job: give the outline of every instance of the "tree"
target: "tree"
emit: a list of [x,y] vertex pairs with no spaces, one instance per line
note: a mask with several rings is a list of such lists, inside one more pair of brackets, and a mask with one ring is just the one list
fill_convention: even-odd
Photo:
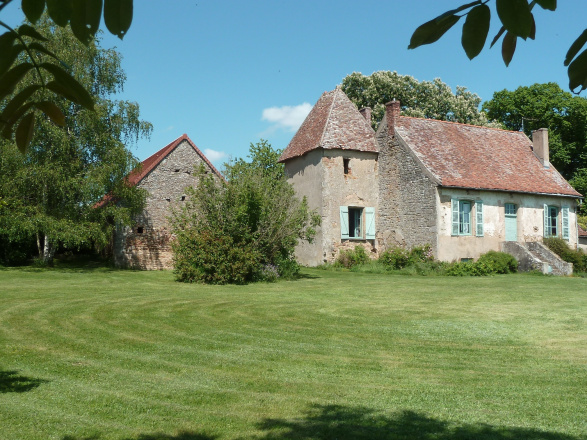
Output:
[[550,160],[557,169],[580,193],[587,194],[587,99],[573,95],[564,91],[555,83],[548,83],[522,87],[512,91],[504,90],[494,93],[493,98],[483,104],[483,109],[489,117],[500,122],[508,129],[517,131],[522,129],[529,137],[532,131],[542,127],[549,128],[549,138]]
[[225,166],[225,180],[219,180],[208,174],[200,173],[198,186],[188,191],[188,199],[179,211],[175,211],[172,216],[173,233],[177,236],[174,245],[175,276],[181,281],[215,283],[243,283],[259,279],[272,279],[278,276],[289,277],[297,273],[298,267],[292,254],[299,239],[311,240],[315,233],[314,227],[319,223],[320,217],[309,211],[306,201],[297,198],[291,185],[287,182],[283,165],[277,162],[281,152],[272,148],[265,140],[250,146],[249,161],[239,159]]
[[[69,24],[75,38],[87,45],[93,40],[98,30],[104,5],[104,19],[106,26],[111,33],[122,39],[131,25],[133,12],[133,0],[22,0],[21,7],[30,24],[25,23],[15,30],[0,20],[0,25],[8,30],[0,36],[0,131],[5,138],[11,139],[16,125],[16,143],[21,151],[25,152],[33,136],[36,111],[41,111],[60,127],[65,124],[64,114],[46,97],[51,96],[61,96],[88,109],[93,109],[94,103],[91,94],[61,65],[62,60],[47,46],[47,40],[38,30],[36,25],[47,7],[47,14],[56,26],[65,27]],[[31,72],[34,72],[33,80],[27,78],[28,88],[19,87],[22,93],[10,96],[13,90],[19,86]],[[0,12],[13,1],[14,0],[1,0],[0,5]],[[43,60],[38,59],[43,54]]]
[[342,89],[345,93],[358,108],[365,107],[371,107],[373,111],[373,123],[374,129],[383,117],[385,109],[385,104],[393,99],[401,101],[403,115],[427,118],[479,125],[491,125],[486,116],[478,110],[481,100],[479,96],[459,86],[454,94],[449,86],[437,78],[432,81],[424,81],[420,82],[411,76],[401,75],[396,72],[378,71],[369,76],[355,72],[345,77],[342,82]]
[[[489,30],[491,18],[491,10],[487,5],[491,0],[477,0],[448,11],[418,27],[412,35],[408,49],[413,49],[422,45],[434,43],[459,21],[461,17],[466,16],[462,31],[461,44],[470,60],[475,58],[482,50],[485,45]],[[495,0],[497,14],[502,26],[491,42],[491,48],[503,35],[502,46],[502,57],[507,67],[513,58],[518,38],[525,39],[535,39],[536,27],[532,10],[537,3],[544,10],[556,11],[557,0]],[[563,65],[568,66],[569,88],[572,92],[581,87],[578,93],[587,88],[587,49],[578,54],[587,42],[587,28],[576,40],[568,50]]]
[[[33,133],[31,145],[26,155],[21,155],[10,141],[0,142],[0,196],[6,205],[0,212],[0,235],[3,241],[13,244],[33,239],[38,245],[39,257],[49,262],[59,246],[69,249],[96,245],[103,248],[109,244],[116,223],[130,224],[132,215],[141,208],[144,198],[142,191],[125,184],[124,178],[138,163],[126,146],[151,133],[151,125],[140,120],[138,103],[124,101],[116,101],[110,98],[123,87],[125,76],[121,68],[119,54],[115,51],[100,48],[96,39],[85,46],[78,42],[70,29],[55,26],[47,19],[41,19],[37,25],[39,31],[47,38],[46,47],[69,66],[69,72],[84,88],[91,91],[96,108],[91,111],[62,97],[47,97],[47,101],[60,110],[68,124],[67,131],[57,127],[44,114],[35,114],[38,129]],[[15,92],[16,97],[34,83],[34,78],[25,77]],[[108,199],[119,203],[104,203],[100,210],[94,207],[107,193]]]

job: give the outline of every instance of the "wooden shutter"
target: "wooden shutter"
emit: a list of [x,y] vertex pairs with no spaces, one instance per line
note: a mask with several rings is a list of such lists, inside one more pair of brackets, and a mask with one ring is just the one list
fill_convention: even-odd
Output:
[[348,207],[346,206],[340,206],[340,216],[341,238],[344,239],[349,239],[348,211]]
[[458,199],[454,198],[451,199],[452,221],[452,231],[451,235],[459,235],[459,203]]
[[562,207],[561,213],[562,220],[561,218],[562,228],[562,238],[566,240],[569,240],[569,208],[567,207]]
[[551,235],[550,230],[549,216],[549,212],[548,205],[544,204],[543,208],[544,210],[544,237],[548,237]]
[[481,200],[477,200],[476,203],[476,235],[479,236],[483,236],[484,234],[483,221],[483,203]]
[[365,218],[366,230],[365,228],[366,234],[366,239],[375,239],[375,208],[371,207],[366,207],[365,210]]

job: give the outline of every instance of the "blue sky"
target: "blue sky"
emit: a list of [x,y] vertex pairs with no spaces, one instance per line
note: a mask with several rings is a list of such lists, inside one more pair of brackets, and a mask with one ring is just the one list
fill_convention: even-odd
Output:
[[[304,0],[173,0],[169,1],[135,0],[133,25],[123,41],[109,35],[104,36],[102,46],[115,47],[123,56],[123,67],[127,75],[125,90],[118,98],[139,102],[142,118],[154,124],[154,130],[150,140],[141,140],[131,150],[142,160],[186,132],[218,167],[230,157],[246,157],[250,143],[265,138],[276,148],[285,148],[305,116],[324,91],[331,90],[347,75],[355,71],[368,75],[379,70],[390,70],[422,80],[440,78],[454,89],[463,85],[486,101],[496,91],[547,82],[556,82],[566,91],[568,82],[563,60],[568,47],[584,29],[585,0],[560,0],[556,13],[535,8],[537,35],[536,41],[519,42],[513,61],[507,69],[502,62],[499,44],[489,50],[488,45],[476,59],[469,61],[460,45],[461,23],[457,24],[439,42],[413,50],[407,49],[412,32],[421,24],[449,9],[464,4],[466,0],[389,0],[385,1],[365,0],[310,1]],[[22,18],[18,0],[3,13],[3,19],[16,25]],[[499,28],[495,17],[490,34],[490,40]]]

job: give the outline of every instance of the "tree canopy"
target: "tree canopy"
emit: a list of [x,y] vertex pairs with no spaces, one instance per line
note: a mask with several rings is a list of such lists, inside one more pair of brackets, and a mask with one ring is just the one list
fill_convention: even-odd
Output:
[[495,92],[492,99],[484,103],[482,108],[487,114],[489,118],[499,121],[509,130],[523,130],[529,137],[533,130],[540,128],[549,128],[550,161],[565,178],[582,194],[587,194],[587,99],[564,91],[556,83],[547,83],[520,87],[513,91],[504,90]]
[[[463,17],[466,17],[463,25],[461,43],[465,52],[470,59],[474,58],[483,50],[488,36],[491,19],[491,9],[487,5],[492,0],[477,0],[448,11],[418,27],[412,35],[408,48],[413,49],[423,45],[436,42]],[[507,67],[514,56],[518,38],[524,40],[528,38],[535,39],[536,27],[533,12],[534,7],[538,5],[544,10],[555,11],[557,7],[557,0],[495,0],[497,16],[502,25],[500,29],[491,42],[491,48],[502,38],[502,58]],[[564,59],[564,66],[568,66],[569,88],[572,92],[579,88],[579,93],[587,87],[587,49],[579,53],[587,43],[587,29],[585,29],[569,48]]]
[[[41,111],[57,125],[64,126],[65,122],[64,114],[60,110],[48,97],[60,96],[87,109],[94,109],[94,103],[91,93],[81,85],[63,64],[64,60],[51,50],[46,38],[38,29],[38,23],[46,9],[47,15],[55,26],[65,27],[69,24],[75,38],[86,45],[90,44],[98,30],[103,11],[104,21],[108,30],[122,39],[131,25],[133,13],[133,0],[21,0],[22,10],[29,22],[14,29],[0,20],[0,26],[8,30],[0,36],[0,131],[3,137],[11,139],[16,128],[15,136],[17,146],[24,153],[32,139],[36,120],[35,113]],[[13,1],[14,0],[1,0],[0,5],[0,12]],[[11,94],[15,88],[19,88],[20,94]],[[26,88],[18,87],[25,83],[29,84]]]
[[491,125],[485,114],[478,110],[482,100],[478,95],[468,91],[466,87],[457,86],[455,94],[448,85],[437,78],[432,81],[419,81],[408,75],[401,75],[396,72],[384,71],[378,71],[368,76],[355,72],[345,77],[342,81],[342,89],[350,99],[358,108],[367,107],[373,108],[373,124],[375,128],[383,116],[386,103],[394,99],[399,100],[401,104],[403,115],[427,118],[479,125]]
[[[50,260],[55,250],[60,246],[68,249],[95,245],[107,247],[116,223],[129,224],[133,213],[140,209],[144,199],[142,192],[125,184],[124,178],[139,163],[125,146],[134,144],[139,138],[150,134],[151,125],[139,119],[139,105],[133,102],[113,100],[112,96],[123,89],[125,76],[120,64],[120,55],[114,50],[101,49],[98,41],[92,40],[86,47],[77,40],[70,29],[55,26],[50,20],[42,18],[37,24],[37,29],[46,39],[46,47],[67,65],[70,73],[80,85],[91,92],[95,107],[92,111],[61,96],[46,96],[46,101],[63,113],[67,126],[66,131],[52,123],[50,118],[41,113],[32,114],[39,129],[33,132],[27,155],[22,155],[9,140],[0,142],[0,196],[5,205],[0,214],[0,240],[14,244],[36,240],[41,258]],[[31,74],[22,78],[14,93],[17,97],[35,81]],[[105,204],[100,210],[94,207],[107,193],[110,199],[121,202]],[[39,55],[41,62],[50,55]]]

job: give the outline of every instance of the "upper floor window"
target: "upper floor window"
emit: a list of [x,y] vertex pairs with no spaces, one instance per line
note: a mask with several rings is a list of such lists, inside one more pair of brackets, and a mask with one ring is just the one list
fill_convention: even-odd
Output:
[[350,174],[351,170],[350,165],[350,158],[343,158],[343,165],[344,175],[346,175]]

